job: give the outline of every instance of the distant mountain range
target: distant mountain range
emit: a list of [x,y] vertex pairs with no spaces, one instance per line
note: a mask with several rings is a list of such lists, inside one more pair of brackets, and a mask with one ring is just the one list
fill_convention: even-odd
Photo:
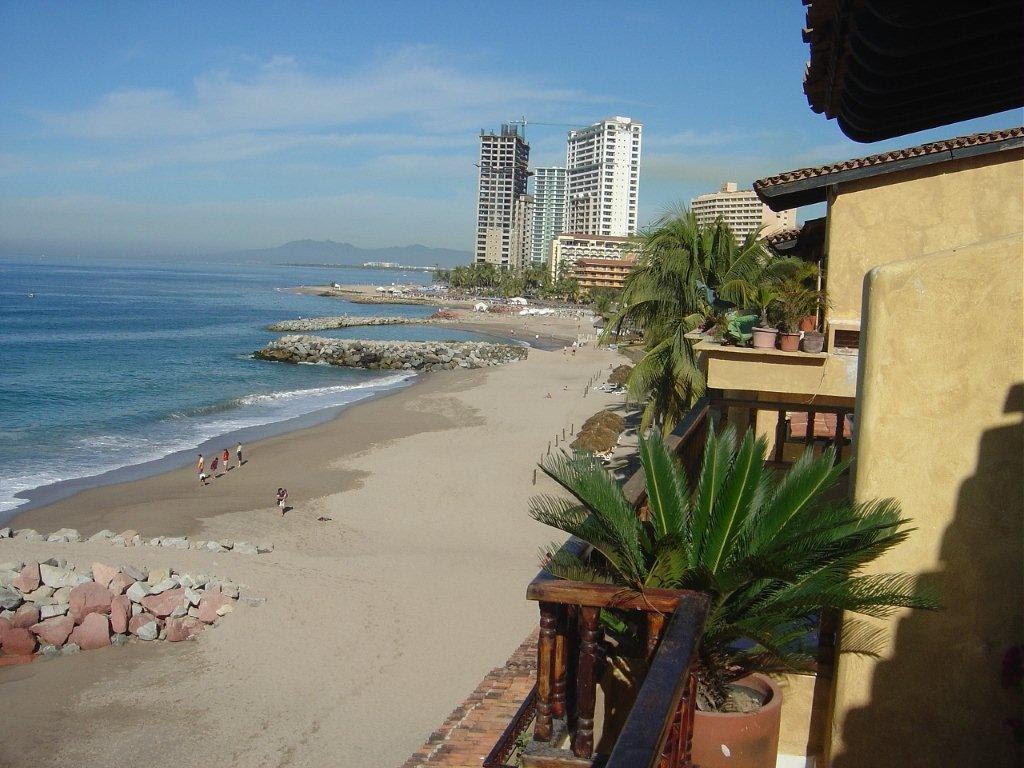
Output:
[[379,248],[362,248],[348,243],[329,240],[319,241],[305,239],[290,242],[273,248],[238,251],[222,254],[226,258],[271,263],[292,263],[360,266],[365,262],[395,262],[403,265],[426,267],[437,265],[445,268],[472,262],[471,252],[449,249],[433,248],[417,244],[408,246],[398,246]]

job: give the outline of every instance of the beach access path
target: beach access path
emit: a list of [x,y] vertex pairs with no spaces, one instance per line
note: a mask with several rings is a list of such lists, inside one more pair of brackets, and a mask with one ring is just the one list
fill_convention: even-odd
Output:
[[[143,547],[116,549],[107,544],[40,544],[0,541],[0,560],[64,557],[87,568],[93,561],[179,568],[241,582],[268,601],[261,607],[241,606],[195,642],[131,645],[0,669],[4,721],[0,766],[100,766],[121,765],[388,768],[401,764],[490,669],[501,665],[537,623],[536,606],[524,599],[526,585],[538,570],[537,549],[558,536],[526,515],[529,496],[558,490],[542,473],[534,487],[532,471],[553,437],[621,398],[583,389],[592,375],[622,361],[617,354],[587,346],[573,355],[532,349],[528,360],[488,370],[439,372],[396,394],[354,406],[332,421],[246,446],[248,463],[201,488],[190,468],[120,485],[92,488],[60,503],[26,512],[12,523],[46,532],[67,526],[87,535],[101,528],[139,530],[144,537],[164,535],[274,542],[274,552],[256,556]],[[278,485],[288,486],[294,511],[281,520],[272,503]],[[548,333],[574,336],[576,320],[548,320]]]

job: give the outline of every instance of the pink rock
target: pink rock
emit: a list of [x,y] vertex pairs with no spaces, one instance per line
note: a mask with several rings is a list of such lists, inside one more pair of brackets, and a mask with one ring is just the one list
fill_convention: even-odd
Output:
[[31,627],[31,632],[38,636],[43,642],[57,646],[63,645],[75,627],[74,620],[71,616],[60,616],[44,620]]
[[133,546],[134,542],[133,539],[139,535],[138,532],[132,529],[128,529],[120,534],[124,541],[126,546]]
[[217,611],[223,606],[228,605],[232,605],[232,600],[218,589],[206,591],[200,602],[198,617],[200,621],[209,624],[213,623],[218,617]]
[[5,632],[11,629],[12,627],[11,621],[5,618],[0,618],[0,646],[2,646],[4,638]]
[[149,622],[154,621],[159,625],[161,621],[157,617],[150,613],[143,612],[136,616],[132,616],[128,621],[128,632],[134,635],[139,633],[139,627],[149,624]]
[[77,644],[82,650],[92,650],[106,647],[110,645],[110,621],[106,615],[96,612],[85,615],[81,623],[70,633],[69,642]]
[[122,595],[131,585],[135,583],[134,579],[127,575],[119,572],[112,579],[107,588],[115,595]]
[[18,576],[11,581],[11,585],[16,588],[24,594],[34,591],[40,586],[40,577],[39,564],[36,562],[30,562],[25,565]]
[[33,653],[36,647],[36,638],[28,629],[22,628],[11,628],[4,631],[2,647],[0,646],[5,653],[11,655],[28,655]]
[[204,629],[206,625],[194,617],[188,616],[183,617],[177,617],[168,619],[166,625],[166,640],[169,642],[177,642],[185,640],[197,634]]
[[185,592],[184,588],[181,587],[169,590],[159,594],[147,596],[142,598],[141,603],[145,610],[160,618],[165,618],[177,608],[181,606],[185,599]]
[[131,601],[127,596],[121,595],[117,595],[111,600],[110,616],[112,629],[114,633],[121,634],[127,632],[129,621],[131,617]]
[[81,623],[87,615],[94,613],[103,614],[109,613],[113,594],[104,586],[95,582],[87,582],[74,587],[71,591],[69,598],[69,614],[74,617],[77,623]]
[[99,562],[94,562],[92,565],[93,578],[95,582],[105,587],[109,587],[112,580],[120,573],[120,569],[114,566]]
[[39,610],[35,605],[24,604],[17,610],[11,623],[13,627],[27,629],[39,622]]

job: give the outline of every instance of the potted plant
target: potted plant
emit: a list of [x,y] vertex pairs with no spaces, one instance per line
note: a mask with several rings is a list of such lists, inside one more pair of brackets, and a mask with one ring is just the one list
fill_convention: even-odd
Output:
[[746,346],[752,338],[752,327],[757,323],[757,316],[750,314],[742,314],[733,308],[712,314],[708,322],[708,330],[722,345]]
[[[653,587],[701,590],[710,594],[711,606],[697,653],[698,714],[694,730],[694,762],[706,768],[725,766],[775,766],[782,695],[767,674],[811,669],[815,650],[809,636],[821,610],[835,609],[885,617],[896,607],[935,608],[933,596],[903,574],[861,574],[861,568],[908,537],[898,502],[890,499],[863,503],[829,503],[828,496],[847,467],[830,448],[817,457],[809,448],[787,473],[778,476],[763,467],[768,454],[767,440],[748,431],[740,442],[731,426],[720,435],[708,434],[702,467],[693,490],[663,440],[657,435],[638,441],[647,490],[649,513],[642,521],[612,476],[588,453],[552,455],[541,467],[575,497],[539,496],[531,501],[530,514],[539,521],[568,533],[592,545],[588,557],[552,548],[542,566],[555,577],[614,584],[640,592]],[[844,629],[844,652],[877,654],[878,635],[848,619]],[[754,712],[730,712],[742,698]],[[754,727],[756,736],[744,740]]]
[[804,352],[817,354],[823,351],[825,337],[823,333],[816,330],[816,326],[812,326],[812,328],[804,331],[801,341],[801,348]]
[[818,291],[808,288],[795,280],[787,280],[779,285],[777,289],[777,302],[781,317],[780,349],[789,352],[795,352],[799,350],[801,320],[812,313],[816,312],[820,296]]
[[763,284],[756,286],[750,295],[750,303],[759,311],[759,324],[752,327],[752,344],[755,349],[775,349],[778,329],[769,324],[768,313],[778,300],[778,295],[771,285]]

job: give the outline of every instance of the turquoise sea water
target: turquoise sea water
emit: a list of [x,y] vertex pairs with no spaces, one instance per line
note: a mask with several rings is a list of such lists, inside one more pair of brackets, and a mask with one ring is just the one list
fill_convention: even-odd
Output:
[[[143,463],[195,447],[215,437],[351,403],[404,384],[409,375],[319,366],[293,366],[252,360],[248,355],[277,336],[263,327],[277,320],[324,315],[357,314],[429,315],[432,307],[357,305],[335,299],[297,294],[284,289],[298,284],[428,282],[428,273],[207,263],[159,264],[1,257],[0,262],[0,521],[24,501],[15,494],[54,483],[97,475],[121,467]],[[438,327],[390,326],[334,332],[351,337],[421,339],[466,339],[474,335]]]

